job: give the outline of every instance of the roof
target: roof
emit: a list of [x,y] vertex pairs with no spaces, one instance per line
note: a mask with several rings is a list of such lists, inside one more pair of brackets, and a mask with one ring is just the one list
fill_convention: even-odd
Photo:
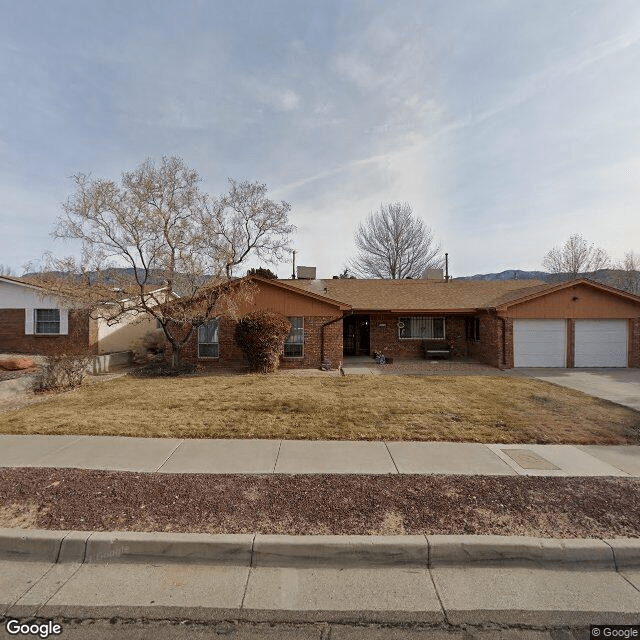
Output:
[[292,280],[270,279],[252,275],[244,277],[245,279],[275,286],[279,288],[287,290],[327,303],[334,305],[342,310],[348,310],[351,305],[329,294],[325,291],[319,292],[312,288],[307,288],[295,286],[295,283],[302,282],[312,282],[308,280]]
[[355,310],[370,311],[436,311],[461,312],[478,309],[494,308],[498,302],[510,297],[520,298],[531,291],[549,287],[538,280],[466,281],[448,281],[417,279],[391,280],[373,279],[369,280],[357,279],[324,279],[322,280],[292,280],[280,281],[304,291],[331,298],[349,305]]
[[494,307],[503,309],[556,291],[580,285],[586,285],[593,288],[628,300],[636,303],[640,303],[640,296],[616,288],[596,281],[584,278],[553,284],[548,284],[507,294],[495,302]]
[[[20,278],[13,276],[0,275],[0,281],[5,280],[11,283],[23,286],[25,287],[38,289],[46,292],[52,296],[60,296],[60,293],[48,288],[42,284],[38,284],[34,281],[27,278]],[[143,289],[145,293],[150,295],[167,289],[166,285],[156,285],[144,285]],[[124,298],[119,301],[124,302],[131,298]],[[117,292],[117,288],[112,288],[113,292]],[[178,298],[178,294],[173,294]]]

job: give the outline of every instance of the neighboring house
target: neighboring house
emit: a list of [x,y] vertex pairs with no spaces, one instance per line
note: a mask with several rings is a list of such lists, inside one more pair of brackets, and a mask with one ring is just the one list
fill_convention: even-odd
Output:
[[[468,356],[499,368],[526,367],[640,367],[640,297],[585,279],[551,285],[532,280],[488,281],[312,279],[267,280],[250,277],[260,288],[252,306],[241,311],[262,308],[276,311],[288,317],[293,327],[287,339],[281,361],[282,368],[329,366],[336,369],[344,358],[353,355],[371,355],[375,350],[391,357],[422,357],[425,342],[450,346],[453,356]],[[211,367],[228,367],[242,365],[243,357],[234,340],[234,322],[221,316],[201,328],[183,351],[183,357]]]
[[45,355],[57,351],[72,340],[77,347],[79,342],[97,355],[130,350],[133,342],[150,331],[156,330],[156,323],[154,318],[130,314],[111,325],[101,318],[91,318],[86,310],[75,309],[41,287],[19,278],[0,275],[0,352],[10,352]]

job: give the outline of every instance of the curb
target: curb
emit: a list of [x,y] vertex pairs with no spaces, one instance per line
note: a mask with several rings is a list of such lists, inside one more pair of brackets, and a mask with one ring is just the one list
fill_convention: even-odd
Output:
[[540,564],[615,570],[640,566],[640,539],[631,538],[611,539],[554,539],[529,537],[412,535],[402,536],[296,536],[255,534],[221,535],[176,533],[98,532],[6,529],[0,528],[0,559],[9,560],[44,561],[54,563],[142,563],[154,561],[261,567],[412,567],[461,566],[473,564],[525,565]]

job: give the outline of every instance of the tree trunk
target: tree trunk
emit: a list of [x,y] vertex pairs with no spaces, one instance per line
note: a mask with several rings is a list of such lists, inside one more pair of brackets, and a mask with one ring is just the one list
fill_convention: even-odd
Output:
[[181,361],[180,356],[181,349],[181,345],[173,344],[172,347],[172,368],[176,368],[180,366]]

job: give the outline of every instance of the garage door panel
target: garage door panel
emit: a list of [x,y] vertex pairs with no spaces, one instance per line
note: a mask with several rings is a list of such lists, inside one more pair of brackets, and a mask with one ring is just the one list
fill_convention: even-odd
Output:
[[574,367],[628,367],[628,324],[626,320],[575,320],[575,346]]
[[532,319],[514,319],[514,367],[566,367],[566,320]]

